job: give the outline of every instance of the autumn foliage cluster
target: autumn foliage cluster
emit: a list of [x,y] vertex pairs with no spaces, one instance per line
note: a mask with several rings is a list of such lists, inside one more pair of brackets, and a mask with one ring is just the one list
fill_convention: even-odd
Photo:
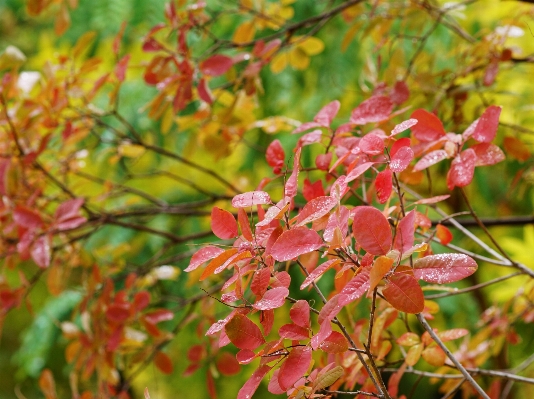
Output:
[[[533,347],[529,332],[534,321],[534,269],[520,241],[505,237],[519,232],[493,228],[518,224],[528,235],[532,167],[528,108],[520,86],[506,85],[506,78],[532,69],[531,43],[517,39],[528,34],[526,18],[534,18],[534,7],[524,3],[478,31],[466,22],[477,18],[482,2],[355,0],[325,2],[309,8],[304,0],[242,0],[231,4],[171,0],[162,11],[161,22],[144,33],[140,44],[128,44],[129,24],[124,22],[99,56],[93,46],[98,32],[86,32],[65,52],[58,52],[37,71],[26,69],[26,56],[15,46],[6,47],[0,57],[0,202],[2,262],[0,268],[0,325],[9,332],[9,318],[25,311],[33,322],[15,359],[35,386],[47,399],[71,396],[78,399],[158,397],[157,384],[145,378],[151,367],[182,382],[200,375],[206,389],[195,397],[362,398],[416,398],[425,390],[445,398],[520,398],[533,392]],[[292,108],[275,115],[264,104],[279,76],[306,78],[312,72],[312,93],[323,93],[319,103],[285,104],[304,107],[307,120],[296,120]],[[57,36],[65,34],[79,5],[74,1],[27,0],[26,11],[30,17],[52,19]],[[321,73],[348,58],[337,100],[321,82]],[[42,317],[54,332],[36,366],[31,341]],[[137,84],[146,101],[139,105],[127,95]],[[222,388],[222,375],[239,382],[233,393]],[[512,198],[500,200],[494,189],[503,185]],[[291,87],[279,85],[279,100],[291,95]],[[517,103],[501,95],[517,89]],[[326,51],[338,55],[314,65]],[[34,295],[49,298],[49,305],[37,304]],[[50,348],[61,365],[52,364]]]

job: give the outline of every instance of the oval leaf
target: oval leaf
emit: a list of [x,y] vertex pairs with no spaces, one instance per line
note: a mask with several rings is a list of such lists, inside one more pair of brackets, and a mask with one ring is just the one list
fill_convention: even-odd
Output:
[[232,200],[232,206],[235,208],[243,208],[252,206],[257,205],[267,204],[271,203],[271,200],[269,194],[263,191],[252,191],[248,192],[234,196]]
[[458,155],[451,163],[451,167],[447,175],[447,185],[450,191],[456,186],[461,187],[469,185],[473,178],[477,158],[474,149],[469,148]]
[[414,153],[412,149],[408,146],[404,146],[399,149],[391,159],[390,164],[390,168],[393,172],[398,173],[404,171],[408,166],[414,157]]
[[337,114],[340,108],[340,102],[337,100],[331,102],[322,108],[317,114],[314,118],[314,121],[324,127],[329,127],[331,124],[333,119]]
[[237,348],[253,350],[264,343],[265,341],[259,327],[245,316],[237,312],[230,321],[224,326],[226,334],[230,340]]
[[299,300],[290,308],[290,317],[293,322],[297,325],[306,329],[310,328],[310,307],[307,301],[303,300]]
[[363,102],[356,108],[352,112],[350,120],[351,123],[357,125],[361,125],[372,122],[379,122],[388,119],[393,108],[393,104],[389,97],[383,96],[374,96]]
[[382,292],[387,301],[395,308],[400,311],[414,314],[422,312],[424,308],[424,297],[423,292],[416,279],[409,275],[401,273],[396,273],[391,276],[388,283]]
[[493,106],[488,107],[480,118],[472,135],[474,139],[480,142],[487,143],[491,142],[495,138],[499,122],[499,118],[501,111],[501,107],[491,105]]
[[267,291],[263,296],[261,300],[252,305],[256,310],[266,310],[273,309],[281,307],[284,303],[286,298],[289,294],[289,290],[285,287],[278,287]]
[[300,255],[308,253],[318,249],[324,244],[318,233],[305,227],[298,227],[285,231],[277,240],[271,249],[271,254],[276,261],[285,261],[293,259]]
[[295,382],[304,376],[312,360],[312,349],[307,346],[298,346],[292,350],[282,365],[278,377],[278,381],[281,388],[285,391],[292,387]]
[[232,67],[233,63],[232,58],[220,54],[216,54],[201,62],[200,65],[200,69],[203,74],[211,76],[219,76],[225,73]]
[[375,182],[375,186],[377,194],[378,202],[384,204],[388,200],[391,195],[393,189],[392,180],[393,174],[392,170],[388,168],[378,173]]
[[446,134],[442,123],[437,116],[423,109],[417,109],[412,113],[411,118],[415,119],[419,122],[411,128],[414,137],[421,141],[426,142],[434,141],[438,139]]
[[330,353],[342,353],[348,350],[349,344],[347,340],[344,335],[336,331],[332,331],[330,335],[320,344],[319,348],[325,352]]
[[249,379],[243,386],[240,390],[238,394],[237,399],[250,399],[253,395],[259,386],[263,378],[271,369],[271,367],[267,365],[262,365],[255,371]]
[[335,207],[337,203],[336,199],[330,196],[322,196],[313,199],[306,204],[297,217],[297,226],[301,226],[305,224],[320,218],[328,213],[331,209]]
[[386,255],[390,248],[392,243],[392,236],[389,223],[384,215],[376,208],[369,206],[356,207],[354,214],[353,229],[353,234],[357,242],[365,251],[375,255]]
[[477,270],[477,264],[472,258],[464,254],[439,254],[427,256],[414,262],[414,276],[427,282],[440,284],[458,281],[471,275]]
[[234,238],[238,236],[238,226],[236,221],[233,215],[229,212],[217,207],[213,207],[211,215],[211,228],[213,232],[218,238],[223,239],[227,239]]

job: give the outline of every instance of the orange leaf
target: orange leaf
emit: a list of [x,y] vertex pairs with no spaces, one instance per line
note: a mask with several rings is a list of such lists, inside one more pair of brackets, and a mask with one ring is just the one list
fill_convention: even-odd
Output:
[[412,276],[401,273],[394,273],[389,279],[389,281],[383,291],[383,295],[390,304],[397,309],[404,312],[413,314],[422,312],[424,308],[424,297],[423,292],[416,279]]
[[41,390],[44,394],[46,399],[57,399],[56,389],[55,384],[54,378],[52,372],[48,369],[44,369],[41,374],[39,378],[39,386]]
[[171,374],[173,370],[173,366],[172,361],[168,355],[162,352],[159,351],[155,353],[154,359],[154,363],[157,368],[162,372],[165,374]]
[[225,262],[232,256],[237,253],[238,249],[234,248],[231,248],[222,253],[212,260],[210,262],[206,267],[204,271],[199,280],[202,281],[208,277],[208,276],[212,275],[215,270]]
[[375,289],[378,284],[382,279],[386,273],[390,270],[394,260],[385,256],[381,256],[377,258],[372,267],[370,273],[370,281],[369,294]]

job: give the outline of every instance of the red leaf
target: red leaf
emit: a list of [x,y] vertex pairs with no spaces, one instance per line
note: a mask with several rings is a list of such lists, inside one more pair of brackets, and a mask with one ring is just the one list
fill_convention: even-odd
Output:
[[313,119],[315,122],[324,127],[328,127],[331,125],[332,121],[337,114],[340,108],[340,102],[337,100],[331,102],[322,108]]
[[408,313],[412,313],[414,314],[422,312],[424,308],[424,297],[423,292],[416,279],[409,275],[402,273],[396,273],[389,277],[388,282],[382,292],[387,301],[396,309]]
[[427,168],[445,159],[449,158],[449,156],[445,150],[438,150],[432,151],[421,158],[414,166],[413,171],[419,171]]
[[213,97],[206,80],[201,78],[197,87],[197,91],[200,98],[202,100],[209,104],[213,104]]
[[438,337],[444,342],[445,342],[457,339],[462,337],[468,334],[469,332],[468,330],[461,328],[454,328],[456,329],[452,329],[437,333]]
[[421,141],[426,142],[434,141],[445,135],[446,133],[442,124],[438,117],[431,113],[423,109],[417,109],[412,113],[411,118],[415,119],[419,122],[412,127],[412,132],[415,138]]
[[488,107],[480,118],[472,135],[475,140],[486,143],[491,142],[495,138],[497,130],[499,123],[499,118],[501,111],[501,107],[491,105],[493,106]]
[[292,350],[280,368],[280,371],[278,377],[278,381],[281,388],[285,391],[292,387],[295,382],[304,376],[307,371],[312,359],[312,349],[307,346],[299,346],[292,349]]
[[397,81],[393,88],[390,98],[394,104],[399,105],[408,100],[410,93],[407,84],[403,81]]
[[227,376],[231,376],[237,374],[240,370],[240,366],[238,362],[234,356],[228,352],[223,352],[216,361],[216,365],[218,370],[222,375]]
[[477,270],[477,263],[470,257],[463,254],[439,254],[427,256],[417,260],[414,264],[414,276],[427,282],[440,284],[458,281],[471,275]]
[[159,370],[165,374],[171,374],[173,371],[173,366],[172,361],[168,355],[163,352],[159,351],[158,350],[155,354],[153,361],[154,360],[155,365]]
[[297,226],[301,226],[320,218],[330,212],[331,209],[337,205],[337,200],[330,196],[320,196],[322,197],[315,198],[307,203],[297,216]]
[[256,302],[252,305],[255,309],[260,310],[264,310],[275,309],[281,307],[285,303],[285,299],[289,294],[289,290],[285,287],[278,287],[267,291],[263,296],[261,300]]
[[474,175],[474,171],[477,157],[475,151],[469,148],[460,153],[452,162],[447,177],[447,185],[450,191],[456,186],[463,187],[471,183]]
[[375,162],[367,162],[360,165],[359,165],[350,172],[346,177],[345,182],[348,183],[352,181],[360,176],[371,167],[374,163]]
[[368,155],[378,155],[383,153],[385,147],[383,139],[375,134],[371,133],[366,135],[360,140],[359,145],[360,150],[364,153]]
[[377,194],[378,202],[382,204],[388,200],[391,195],[393,189],[392,180],[393,173],[391,169],[388,168],[378,173],[375,182],[375,186]]
[[268,288],[271,275],[270,269],[266,267],[258,270],[255,272],[250,286],[251,291],[257,296],[259,297],[263,296],[267,289]]
[[188,267],[184,270],[187,272],[193,271],[205,262],[216,257],[226,251],[222,249],[211,245],[209,245],[197,251],[192,257]]
[[58,206],[55,212],[54,217],[57,221],[62,221],[70,219],[79,216],[79,211],[84,202],[84,198],[78,198],[74,199],[68,200]]
[[312,184],[309,179],[305,179],[304,184],[303,190],[303,194],[304,198],[308,201],[310,201],[318,197],[324,196],[325,194],[321,179],[316,181],[316,182]]
[[414,227],[415,223],[415,212],[416,211],[412,210],[401,219],[397,226],[394,244],[394,248],[401,252],[401,254],[409,250],[414,244],[414,235],[415,231]]
[[315,163],[318,169],[325,171],[329,170],[329,166],[332,158],[332,153],[328,152],[330,153],[316,155]]
[[40,268],[46,268],[50,266],[51,259],[51,255],[50,238],[47,236],[40,236],[33,244],[31,250],[31,257]]
[[252,375],[249,379],[243,386],[240,390],[238,394],[237,399],[250,399],[253,395],[259,386],[263,378],[271,369],[271,367],[267,365],[261,365]]
[[338,303],[339,306],[344,306],[362,297],[365,292],[369,289],[370,285],[370,268],[364,268],[361,272],[348,282],[339,294]]
[[332,259],[320,265],[309,274],[301,285],[300,287],[301,291],[310,285],[318,279],[328,270],[334,265],[340,263],[340,259]]
[[295,197],[297,193],[298,177],[300,162],[301,148],[298,148],[294,156],[293,169],[291,174],[287,181],[286,181],[284,193],[285,197],[291,198]]
[[304,340],[309,339],[309,329],[291,323],[283,325],[279,330],[280,337],[291,340]]
[[264,331],[264,335],[267,336],[269,335],[273,326],[274,322],[274,309],[271,309],[267,310],[261,311],[260,322]]
[[253,236],[251,228],[249,224],[248,216],[244,209],[239,207],[238,212],[238,223],[241,230],[242,235],[247,241],[252,242],[253,238]]
[[269,194],[263,191],[252,191],[248,192],[234,196],[232,200],[232,206],[235,208],[242,208],[257,205],[267,204],[271,203],[271,200]]
[[232,58],[220,54],[216,54],[201,62],[199,66],[202,73],[209,76],[218,76],[222,75],[228,71],[232,67],[233,63]]
[[30,229],[35,229],[42,226],[43,222],[40,215],[36,212],[22,205],[17,205],[13,211],[13,219],[16,224],[22,227]]
[[393,104],[389,97],[383,96],[374,96],[363,102],[356,108],[352,112],[350,120],[351,123],[357,125],[361,125],[372,122],[380,122],[387,119],[390,115],[393,108]]
[[130,310],[128,304],[120,304],[114,303],[109,305],[106,311],[106,318],[111,322],[118,323],[122,323],[128,319],[130,315]]
[[308,302],[304,300],[299,300],[290,308],[290,317],[293,322],[297,325],[304,328],[309,329],[310,327],[310,308]]
[[504,137],[503,144],[507,154],[518,160],[522,162],[527,161],[531,157],[531,153],[529,149],[526,144],[522,141],[512,136]]
[[236,313],[229,322],[227,322],[224,328],[227,335],[230,340],[237,348],[254,350],[265,342],[264,338],[258,326],[255,324],[245,316],[239,313]]
[[330,353],[342,353],[347,351],[349,347],[349,344],[347,340],[344,335],[336,331],[332,331],[330,335],[320,344],[319,348],[325,352]]
[[247,364],[253,361],[257,356],[254,351],[246,349],[244,349],[239,351],[236,355],[236,357],[237,361],[241,364]]
[[476,161],[476,166],[483,166],[492,165],[500,162],[505,159],[505,155],[501,149],[497,146],[493,144],[489,143],[480,143],[471,147],[475,152],[477,158]]
[[318,249],[324,244],[320,236],[313,230],[303,227],[297,227],[290,230],[285,231],[277,240],[271,249],[271,254],[276,261],[285,261],[293,259],[300,255],[308,253]]
[[277,140],[272,141],[267,148],[266,153],[266,159],[268,163],[271,167],[276,169],[274,173],[279,173],[280,169],[284,166],[285,157],[285,153],[281,144],[279,140],[275,139]]
[[234,217],[231,213],[227,211],[217,207],[213,207],[211,215],[211,228],[213,232],[218,238],[223,239],[227,239],[234,238],[238,236],[238,228],[237,223]]
[[486,86],[491,86],[494,82],[497,75],[499,71],[499,60],[497,59],[493,59],[488,65],[485,71],[483,79],[483,85]]
[[392,236],[389,223],[385,216],[376,208],[369,206],[360,206],[355,209],[353,221],[353,234],[357,242],[365,251],[375,255],[386,255],[390,248],[392,243]]
[[116,75],[119,82],[123,82],[125,78],[127,66],[130,59],[131,54],[127,54],[118,62],[115,68],[115,75]]
[[408,166],[414,157],[414,153],[412,149],[408,146],[404,146],[399,149],[391,159],[390,164],[390,168],[393,172],[398,173],[404,171]]
[[135,310],[140,311],[144,309],[149,305],[150,301],[150,293],[147,291],[140,291],[135,294],[133,301],[133,303]]
[[302,124],[294,130],[293,129],[292,134],[297,134],[313,128],[317,128],[322,126],[319,123],[315,122],[307,122]]
[[439,223],[436,227],[436,235],[437,237],[440,241],[442,245],[446,245],[450,243],[453,239],[453,235],[452,234],[448,228],[440,224]]

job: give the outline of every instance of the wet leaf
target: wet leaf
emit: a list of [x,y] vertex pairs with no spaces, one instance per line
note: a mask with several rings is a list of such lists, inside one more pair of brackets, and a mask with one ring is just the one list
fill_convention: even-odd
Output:
[[313,230],[303,227],[298,227],[285,231],[276,241],[271,250],[271,254],[276,261],[285,261],[293,259],[299,256],[313,251],[319,249],[323,244],[321,237]]
[[492,105],[488,107],[480,118],[472,135],[474,139],[480,142],[489,143],[495,138],[497,130],[499,123],[499,117],[502,109],[501,107]]
[[312,359],[312,349],[307,346],[299,346],[293,348],[282,365],[278,377],[278,381],[281,388],[285,391],[292,387],[294,383],[302,377],[307,371]]
[[229,212],[217,207],[213,207],[211,215],[211,228],[213,232],[218,238],[223,239],[227,239],[234,238],[238,236],[238,226],[236,221],[233,215]]
[[350,119],[351,124],[362,125],[373,122],[380,122],[389,118],[393,108],[393,104],[389,97],[383,96],[374,96],[364,101],[357,107],[353,110]]
[[389,223],[383,214],[376,208],[369,206],[361,206],[356,208],[353,217],[353,234],[358,244],[366,251],[374,255],[386,255],[390,248],[392,243],[392,235]]
[[412,127],[412,132],[415,138],[421,141],[426,142],[434,141],[438,139],[446,134],[442,123],[437,116],[423,109],[417,109],[412,113],[411,118],[415,119],[419,122]]
[[253,350],[264,343],[265,341],[259,327],[245,316],[237,312],[230,321],[228,321],[224,327],[226,333],[231,342],[239,349],[246,349]]
[[427,282],[440,284],[453,282],[461,280],[473,274],[477,269],[477,263],[470,257],[463,254],[439,254],[435,255],[430,255],[417,260],[414,264],[414,276]]
[[388,282],[382,292],[387,301],[395,308],[400,311],[413,314],[422,312],[424,308],[424,297],[423,292],[416,279],[409,275],[402,273],[396,273],[388,278]]
[[289,294],[289,290],[285,287],[278,287],[267,291],[263,296],[261,300],[258,301],[252,305],[255,309],[260,310],[264,310],[275,309],[281,307],[285,303],[285,299]]

